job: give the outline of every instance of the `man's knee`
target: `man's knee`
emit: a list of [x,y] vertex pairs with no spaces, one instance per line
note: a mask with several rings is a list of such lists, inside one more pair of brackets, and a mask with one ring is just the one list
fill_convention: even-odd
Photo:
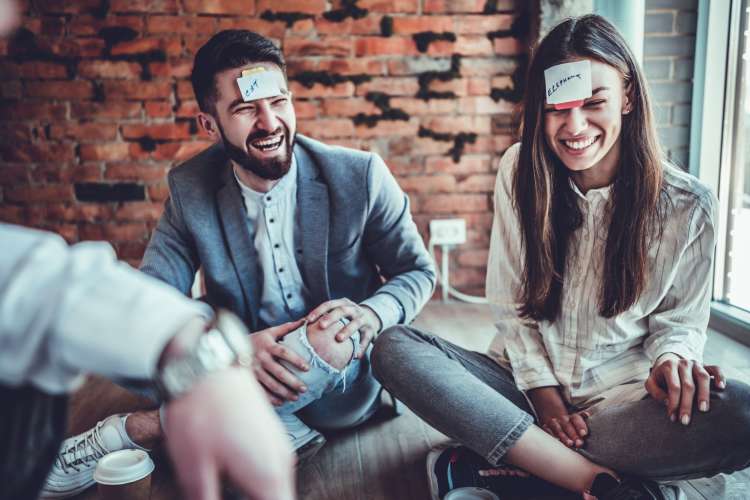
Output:
[[339,343],[334,336],[324,330],[315,327],[315,325],[308,325],[307,332],[307,338],[310,345],[318,356],[331,366],[338,370],[343,369],[352,359],[354,348],[353,342],[349,339]]

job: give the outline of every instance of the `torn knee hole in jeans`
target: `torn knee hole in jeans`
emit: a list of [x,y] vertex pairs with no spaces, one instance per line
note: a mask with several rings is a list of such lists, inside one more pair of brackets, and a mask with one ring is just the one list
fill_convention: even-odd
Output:
[[305,326],[303,326],[304,329],[299,337],[300,342],[309,352],[311,356],[310,364],[321,368],[331,375],[339,375],[340,379],[343,383],[342,393],[346,391],[346,377],[347,371],[356,356],[359,343],[359,332],[355,332],[350,338],[353,345],[352,353],[348,362],[342,369],[338,369],[331,365],[319,355],[309,341]]

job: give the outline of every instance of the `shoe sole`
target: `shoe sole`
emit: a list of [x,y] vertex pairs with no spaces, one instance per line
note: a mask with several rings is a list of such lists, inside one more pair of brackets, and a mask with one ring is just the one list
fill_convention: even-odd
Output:
[[321,434],[320,438],[315,438],[301,447],[297,451],[297,463],[296,467],[300,469],[307,465],[327,442],[327,441]]

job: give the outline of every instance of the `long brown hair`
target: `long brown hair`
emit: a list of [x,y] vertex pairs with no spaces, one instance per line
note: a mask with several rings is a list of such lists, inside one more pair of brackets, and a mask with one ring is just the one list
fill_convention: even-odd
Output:
[[547,145],[544,133],[545,84],[543,74],[545,69],[556,64],[580,58],[587,58],[604,63],[618,70],[622,76],[632,105],[632,111],[622,117],[620,165],[614,181],[607,211],[609,223],[603,267],[603,277],[599,300],[599,313],[605,317],[613,317],[632,306],[647,284],[649,246],[661,228],[660,203],[663,191],[662,157],[654,126],[645,80],[626,42],[609,22],[596,14],[565,20],[554,28],[541,42],[534,52],[529,66],[522,119],[522,137],[518,162],[513,179],[514,198],[522,229],[524,260],[519,312],[523,318],[554,321],[559,315],[568,244],[572,233],[582,225],[582,216],[569,182],[569,171]]

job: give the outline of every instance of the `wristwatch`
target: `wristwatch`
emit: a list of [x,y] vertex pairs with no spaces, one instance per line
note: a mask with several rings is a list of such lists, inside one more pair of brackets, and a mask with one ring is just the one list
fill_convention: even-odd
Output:
[[252,360],[252,346],[248,337],[248,332],[243,323],[237,316],[226,310],[218,310],[210,327],[197,341],[188,352],[181,356],[167,360],[158,370],[155,378],[157,386],[163,399],[167,401],[176,399],[190,391],[192,387],[209,374],[236,365],[250,367]]

